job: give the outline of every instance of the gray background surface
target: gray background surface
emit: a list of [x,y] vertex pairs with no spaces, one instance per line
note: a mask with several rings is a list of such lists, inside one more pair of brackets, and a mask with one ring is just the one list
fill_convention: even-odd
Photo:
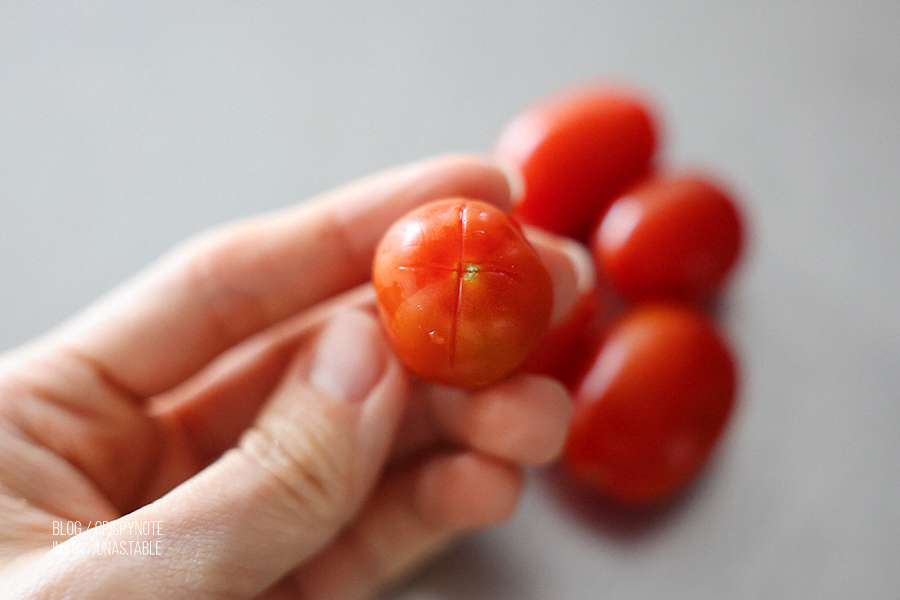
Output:
[[624,520],[589,509],[558,491],[552,476],[534,472],[519,512],[505,527],[474,537],[428,567],[392,597],[407,599],[885,598],[900,598],[900,315],[900,237],[900,2],[893,0],[680,1],[366,2],[53,2],[21,0],[0,2],[0,350],[15,346],[57,324],[190,234],[216,223],[286,205],[381,168],[448,151],[486,151],[500,126],[525,104],[564,85],[596,77],[631,81],[655,98],[664,122],[665,160],[675,166],[708,166],[739,190],[753,227],[752,250],[730,293],[725,324],[741,353],[745,374],[740,409],[713,466],[687,500],[655,518]]

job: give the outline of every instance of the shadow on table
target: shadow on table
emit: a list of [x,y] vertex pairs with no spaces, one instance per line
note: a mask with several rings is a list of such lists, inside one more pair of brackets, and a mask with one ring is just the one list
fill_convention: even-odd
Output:
[[[646,537],[651,536],[682,516],[710,479],[711,473],[701,472],[691,484],[672,498],[660,504],[643,507],[624,506],[603,498],[572,481],[558,465],[544,470],[540,478],[547,491],[567,513],[594,529],[600,534],[619,542],[628,543],[636,543]],[[714,469],[716,464],[708,466]]]
[[384,596],[381,600],[430,599],[515,598],[519,600],[527,600],[533,597],[532,592],[536,587],[525,572],[492,541],[491,533],[487,532],[465,540],[425,567],[417,574]]

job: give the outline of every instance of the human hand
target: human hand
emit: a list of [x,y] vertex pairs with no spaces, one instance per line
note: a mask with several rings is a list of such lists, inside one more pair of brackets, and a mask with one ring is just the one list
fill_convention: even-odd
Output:
[[[552,461],[563,443],[570,409],[566,389],[552,379],[521,373],[476,392],[438,386],[410,377],[389,348],[373,311],[369,277],[374,246],[389,224],[415,205],[445,196],[468,196],[510,208],[510,185],[493,164],[471,157],[445,157],[386,172],[285,211],[223,227],[192,240],[62,328],[0,359],[0,573],[2,598],[365,598],[466,533],[504,521],[513,511],[522,483],[522,467]],[[532,235],[554,279],[554,320],[561,320],[574,302],[580,247],[547,234]]]

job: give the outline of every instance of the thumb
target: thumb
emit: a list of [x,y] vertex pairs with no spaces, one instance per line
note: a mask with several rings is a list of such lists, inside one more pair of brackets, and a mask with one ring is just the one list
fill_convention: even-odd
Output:
[[253,427],[246,432],[237,447],[223,454],[217,461],[157,501],[119,519],[121,526],[106,532],[128,537],[128,524],[157,523],[154,556],[128,556],[110,569],[116,578],[160,598],[249,598],[258,595],[326,545],[351,519],[371,490],[387,457],[407,396],[407,377],[389,348],[375,317],[359,308],[340,308],[317,335],[299,353]]

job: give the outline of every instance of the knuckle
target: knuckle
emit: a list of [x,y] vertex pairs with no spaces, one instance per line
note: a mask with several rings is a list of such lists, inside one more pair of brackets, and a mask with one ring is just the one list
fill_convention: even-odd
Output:
[[239,448],[255,469],[262,473],[264,493],[273,495],[293,517],[311,519],[317,522],[332,522],[342,519],[352,502],[352,480],[350,466],[350,450],[347,444],[326,427],[317,427],[306,423],[303,431],[296,431],[296,427],[282,431],[274,430],[278,425],[271,422],[252,428],[245,433]]
[[250,257],[247,244],[234,236],[219,232],[198,238],[188,245],[178,266],[181,280],[179,287],[188,297],[195,298],[204,306],[203,317],[207,330],[213,336],[227,343],[239,340],[247,333],[248,323],[251,329],[261,328],[270,318],[270,308],[265,298],[259,291],[263,286],[255,284],[262,273],[260,268],[249,268]]

